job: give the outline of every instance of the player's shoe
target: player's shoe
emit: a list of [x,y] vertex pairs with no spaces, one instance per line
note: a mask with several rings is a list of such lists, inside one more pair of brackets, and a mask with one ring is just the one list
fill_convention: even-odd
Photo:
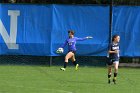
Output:
[[113,81],[115,85],[116,83],[116,78],[113,78]]
[[112,83],[111,82],[110,77],[108,80],[108,84]]
[[60,68],[60,70],[65,71],[67,69],[63,68]]
[[76,64],[75,70],[78,70],[79,64]]

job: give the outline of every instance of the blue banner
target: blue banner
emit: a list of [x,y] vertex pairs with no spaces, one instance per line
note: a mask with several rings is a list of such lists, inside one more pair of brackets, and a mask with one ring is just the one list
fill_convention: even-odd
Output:
[[139,43],[140,39],[139,37],[140,33],[140,7],[138,6],[114,6],[113,9],[113,23],[112,28],[113,34],[119,34],[121,37],[120,46],[121,50],[120,53],[121,51],[121,56],[137,57],[140,56],[140,41]]
[[[93,36],[93,39],[89,40],[81,41],[77,42],[76,46],[77,48],[77,55],[88,56],[106,56],[109,38],[109,8],[108,6],[104,6],[82,5],[20,5],[14,4],[16,5],[6,4],[0,4],[0,54],[9,55],[27,55],[48,56],[57,56],[56,52],[55,52],[57,48],[61,46],[64,42],[68,35],[67,31],[71,29],[75,31],[75,35],[76,37],[80,37]],[[65,47],[64,55],[66,52],[67,54],[67,47]]]

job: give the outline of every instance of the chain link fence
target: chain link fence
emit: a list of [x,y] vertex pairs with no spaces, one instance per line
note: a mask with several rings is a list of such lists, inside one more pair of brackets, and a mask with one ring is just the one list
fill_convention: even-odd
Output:
[[0,0],[0,3],[31,3],[35,4],[33,3],[40,4],[107,4],[107,5],[111,4],[111,1],[113,5],[140,5],[140,0]]
[[[0,65],[38,65],[49,66],[53,65],[54,66],[63,66],[64,60],[65,57],[63,56],[52,56],[54,57],[47,56],[27,56],[23,55],[25,56],[21,55],[4,55],[0,56]],[[106,64],[106,57],[97,57],[81,56],[77,56],[76,59],[78,63],[82,66],[105,66]],[[69,65],[73,65],[72,62],[69,62]]]
[[[1,56],[0,57],[0,64],[8,64],[12,65],[10,64],[27,65],[43,65],[47,66],[54,65],[63,65],[64,61],[64,56],[55,57],[43,56],[25,56],[21,55],[23,56],[11,55],[13,56],[9,55],[3,55]],[[114,5],[126,5],[139,6],[140,4],[140,0],[0,0],[0,3],[34,3],[43,4],[41,3],[46,4],[52,3],[67,4],[95,4],[99,5],[104,4],[110,5],[112,1],[113,6]],[[106,64],[106,59],[107,61],[106,57],[99,57],[83,56],[78,56],[76,57],[79,64],[80,62],[80,65],[87,66],[105,66]],[[121,63],[133,63],[140,64],[140,58],[138,57],[131,58],[129,57],[121,57],[120,62]],[[69,64],[72,65],[71,61]]]
[[[34,65],[49,66],[63,66],[64,60],[65,57],[63,56],[55,56],[51,57],[49,56],[27,56],[23,55],[25,56],[21,55],[4,55],[0,56],[0,65]],[[79,62],[80,66],[98,66],[103,67],[101,66],[106,66],[107,58],[108,57],[103,57],[97,56],[99,57],[91,56],[76,56],[76,60],[78,64]],[[139,65],[140,65],[140,58],[134,58],[126,57],[121,57],[120,62],[121,63],[125,63],[124,67],[125,65],[126,67],[126,63],[127,65],[130,64],[135,64],[135,67]],[[73,66],[72,61],[71,63],[70,60],[68,65]]]
[[137,5],[135,6],[140,5],[140,0],[112,0],[113,4],[116,5]]

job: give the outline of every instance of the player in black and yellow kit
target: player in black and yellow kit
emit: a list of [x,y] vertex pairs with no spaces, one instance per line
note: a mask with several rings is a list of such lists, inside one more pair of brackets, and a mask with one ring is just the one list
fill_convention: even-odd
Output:
[[110,85],[111,79],[112,69],[112,65],[114,65],[114,74],[113,81],[115,85],[116,83],[116,79],[118,71],[119,61],[120,56],[119,55],[119,50],[120,52],[119,46],[120,36],[118,35],[114,35],[112,39],[112,43],[110,45],[109,52],[108,50],[109,56],[109,61],[107,62],[108,66],[108,82]]

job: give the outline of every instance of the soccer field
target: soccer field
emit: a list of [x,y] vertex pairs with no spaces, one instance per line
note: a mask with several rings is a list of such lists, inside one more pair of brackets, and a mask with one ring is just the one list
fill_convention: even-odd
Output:
[[118,80],[116,85],[112,84],[114,83],[108,84],[107,81],[107,73],[106,75],[107,70],[106,68],[96,67],[80,67],[78,71],[74,71],[74,67],[68,67],[66,71],[59,71],[60,67],[58,66],[47,67],[43,66],[11,66],[13,65],[7,66],[1,65],[0,68],[0,93],[140,93],[140,69],[138,68],[120,68],[117,80]]

